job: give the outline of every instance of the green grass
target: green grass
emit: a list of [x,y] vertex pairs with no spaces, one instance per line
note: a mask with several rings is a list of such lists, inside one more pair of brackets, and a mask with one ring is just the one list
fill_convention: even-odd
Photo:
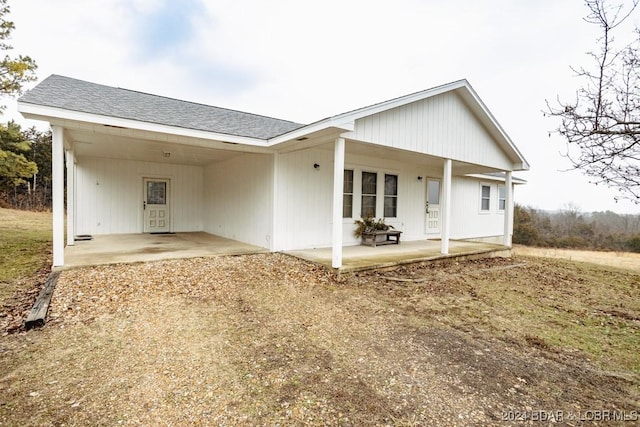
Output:
[[29,212],[6,209],[0,209],[0,306],[13,295],[24,280],[34,275],[50,263],[51,251],[51,213]]
[[[497,272],[475,281],[473,286],[479,300],[471,304],[470,311],[485,319],[493,333],[527,341],[553,351],[579,351],[606,371],[640,373],[640,275],[613,268],[561,260],[538,261],[524,268],[524,272],[515,271]],[[455,321],[464,323],[474,319],[469,316],[458,317]],[[490,313],[490,317],[481,315]]]

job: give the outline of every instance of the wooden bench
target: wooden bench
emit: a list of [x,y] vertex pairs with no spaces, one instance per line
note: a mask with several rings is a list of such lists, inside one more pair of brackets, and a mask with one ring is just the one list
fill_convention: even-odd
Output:
[[[375,247],[379,245],[398,244],[400,243],[400,237],[402,232],[394,230],[377,230],[373,231],[366,231],[362,233],[362,245],[365,245]],[[385,239],[378,241],[378,236],[385,236]]]

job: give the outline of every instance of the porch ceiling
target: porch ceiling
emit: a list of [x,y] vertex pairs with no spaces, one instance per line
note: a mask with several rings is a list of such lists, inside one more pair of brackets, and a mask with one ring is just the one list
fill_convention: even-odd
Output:
[[[442,169],[444,159],[424,154],[394,148],[370,143],[366,143],[352,140],[348,140],[345,149],[347,154],[356,155],[369,156],[398,161],[409,164],[422,165],[427,168]],[[484,166],[461,162],[454,160],[452,174],[457,175],[478,174],[502,171]],[[319,146],[327,150],[333,150],[333,142]]]
[[[72,130],[66,129],[65,138],[74,149],[76,157],[98,157],[141,161],[175,163],[201,166],[212,163],[225,160],[240,155],[240,151],[201,146],[188,145],[150,139],[139,138],[80,130]],[[169,153],[168,158],[164,153]]]

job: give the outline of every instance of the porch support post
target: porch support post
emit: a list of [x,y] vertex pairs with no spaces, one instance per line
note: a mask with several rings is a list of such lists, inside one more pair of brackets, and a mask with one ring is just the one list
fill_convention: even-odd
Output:
[[64,266],[64,143],[63,128],[59,126],[52,126],[52,196],[53,230],[53,266]]
[[66,150],[66,161],[67,183],[67,237],[67,246],[74,245],[75,231],[75,157],[73,149]]
[[341,268],[342,264],[343,216],[343,187],[344,175],[345,149],[345,142],[344,138],[336,138],[334,146],[334,166],[333,189],[333,198],[332,255],[332,268]]
[[452,159],[444,159],[444,167],[442,183],[443,183],[442,188],[441,215],[441,254],[449,254],[450,225],[451,209],[451,191],[452,169]]
[[278,184],[279,162],[279,153],[275,152],[273,155],[273,161],[272,165],[273,169],[272,180],[272,229],[269,249],[273,252],[283,249],[280,246],[281,241],[279,237],[281,230],[280,221],[280,217],[278,213]]
[[513,216],[514,209],[513,202],[513,196],[512,173],[511,171],[505,171],[505,201],[504,222],[504,226],[503,245],[508,247],[512,247],[512,238]]

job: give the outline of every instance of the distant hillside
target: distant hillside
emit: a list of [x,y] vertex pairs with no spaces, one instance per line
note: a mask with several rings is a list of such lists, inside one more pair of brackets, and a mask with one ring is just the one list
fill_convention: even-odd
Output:
[[583,213],[574,207],[570,207],[557,211],[545,211],[516,204],[514,214],[514,229],[513,242],[531,246],[570,248],[640,252],[640,215],[620,214],[610,211]]

